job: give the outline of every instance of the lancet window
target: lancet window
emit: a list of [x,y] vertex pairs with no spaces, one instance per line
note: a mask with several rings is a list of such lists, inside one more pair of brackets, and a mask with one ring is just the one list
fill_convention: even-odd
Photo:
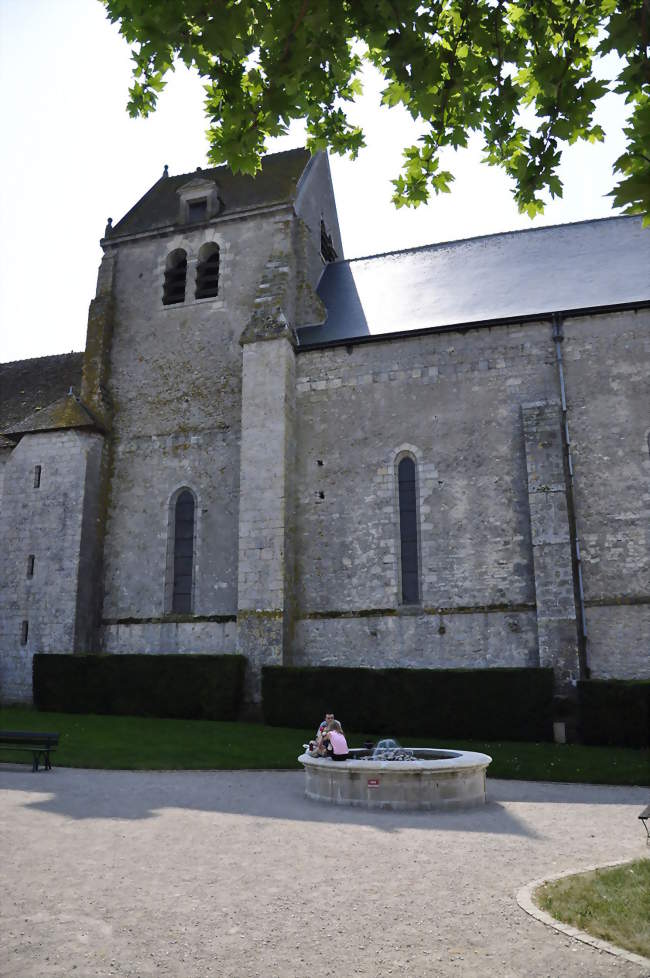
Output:
[[414,459],[407,455],[398,462],[398,484],[400,540],[401,598],[402,604],[416,604],[420,598],[418,540],[416,465]]
[[183,614],[192,614],[193,601],[194,530],[195,520],[195,501],[191,490],[185,489],[177,497],[174,509],[174,525],[173,584],[171,608],[172,613]]

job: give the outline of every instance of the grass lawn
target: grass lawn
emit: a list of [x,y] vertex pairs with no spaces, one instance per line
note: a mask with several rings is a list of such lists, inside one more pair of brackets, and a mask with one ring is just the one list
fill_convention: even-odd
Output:
[[[246,723],[53,713],[17,708],[0,709],[0,728],[60,732],[60,747],[54,755],[54,765],[77,767],[138,770],[203,769],[296,769],[301,745],[313,736],[314,730],[280,728]],[[494,778],[630,785],[650,785],[650,751],[629,749],[543,743],[448,741],[436,740],[435,746],[479,750],[494,758],[488,773]],[[348,733],[350,747],[359,746],[367,739],[377,739],[363,733]],[[431,746],[431,741],[424,738],[407,738],[410,746]],[[0,751],[0,761],[14,761],[22,755]]]
[[641,859],[619,867],[607,868],[563,878],[545,885],[536,891],[535,899],[539,906],[555,918],[637,954],[650,957],[650,859]]

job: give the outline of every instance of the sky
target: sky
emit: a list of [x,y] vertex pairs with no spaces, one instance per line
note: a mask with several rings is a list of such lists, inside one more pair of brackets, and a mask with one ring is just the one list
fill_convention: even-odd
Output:
[[[0,115],[3,137],[0,155],[0,362],[84,349],[88,305],[94,294],[101,251],[99,244],[109,215],[115,224],[161,175],[166,163],[172,175],[208,165],[200,79],[181,67],[174,73],[154,115],[146,120],[130,120],[125,110],[131,74],[129,49],[97,0],[0,0]],[[402,148],[417,139],[416,127],[404,109],[379,109],[380,78],[369,71],[364,77],[365,94],[352,115],[366,130],[367,146],[356,161],[330,157],[345,256],[349,258],[503,231],[603,217],[615,214],[606,195],[613,185],[611,166],[623,149],[624,104],[621,96],[607,95],[597,116],[607,135],[604,145],[569,147],[560,175],[565,185],[563,199],[550,202],[543,216],[533,220],[518,214],[507,176],[482,164],[479,144],[443,158],[443,168],[452,169],[456,177],[451,194],[434,197],[427,207],[397,210],[391,202],[391,179],[399,174]],[[272,152],[304,144],[300,125],[294,125],[290,134],[268,146]]]

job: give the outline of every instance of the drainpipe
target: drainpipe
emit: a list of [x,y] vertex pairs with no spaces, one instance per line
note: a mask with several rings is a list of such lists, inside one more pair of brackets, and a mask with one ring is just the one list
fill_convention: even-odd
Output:
[[563,318],[561,313],[554,313],[552,320],[557,369],[561,395],[562,419],[562,435],[566,477],[568,518],[571,543],[574,589],[578,607],[578,650],[581,678],[588,679],[590,675],[588,660],[588,640],[584,600],[581,554],[576,521],[575,484],[568,419],[568,415],[561,343],[564,339],[563,328]]

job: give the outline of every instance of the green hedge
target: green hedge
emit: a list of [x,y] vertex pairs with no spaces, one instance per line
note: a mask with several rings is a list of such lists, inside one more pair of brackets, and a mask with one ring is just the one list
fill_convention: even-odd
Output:
[[246,660],[240,655],[151,654],[101,655],[35,654],[33,661],[33,689],[35,706],[40,710],[76,713],[114,714],[197,719],[228,720],[235,719],[240,709]]
[[650,681],[589,680],[578,682],[581,738],[585,744],[633,747],[650,747]]
[[476,739],[552,740],[553,671],[549,669],[523,668],[519,669],[439,670],[295,667],[270,666],[263,669],[262,684],[264,720],[270,725],[315,728],[327,709],[333,711],[348,729],[403,738],[408,736],[461,737]]

